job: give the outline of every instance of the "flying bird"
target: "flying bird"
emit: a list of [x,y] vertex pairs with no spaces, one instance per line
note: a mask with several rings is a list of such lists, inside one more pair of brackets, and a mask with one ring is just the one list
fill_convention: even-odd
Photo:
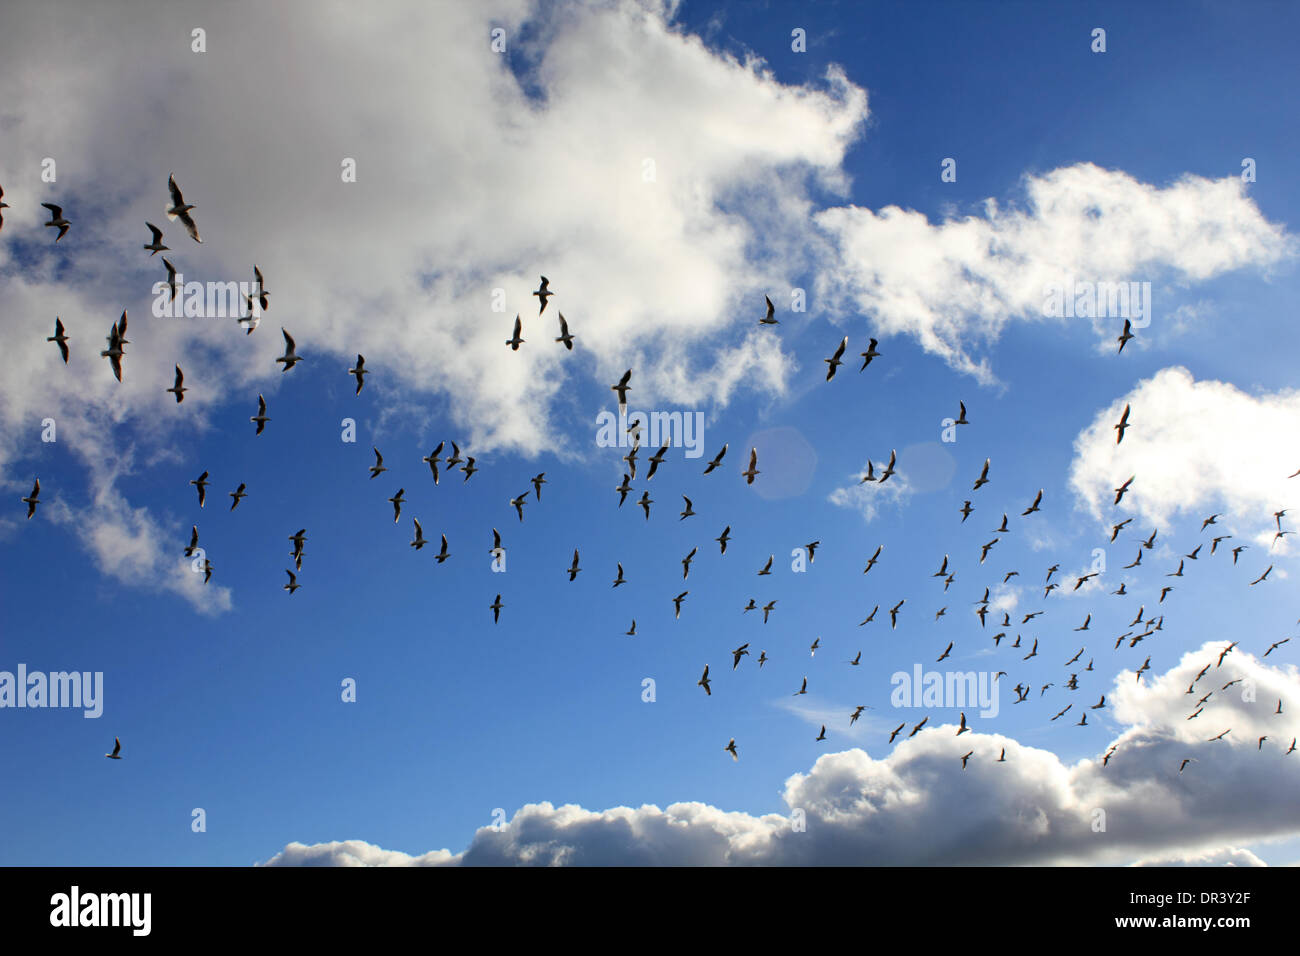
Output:
[[881,355],[876,349],[878,343],[876,338],[870,338],[868,350],[860,354],[864,359],[860,372],[864,371],[873,359]]
[[985,484],[989,483],[988,474],[991,461],[990,457],[986,459],[980,475],[974,485],[972,490],[977,490]]
[[56,316],[55,335],[47,338],[45,341],[56,342],[65,365],[68,363],[69,351],[67,344],[69,338],[65,333],[65,328],[60,318]]
[[501,595],[499,592],[495,598],[493,603],[488,607],[493,611],[494,619],[494,623],[498,623],[500,610],[505,606],[501,601]]
[[248,495],[245,493],[246,483],[241,482],[235,491],[227,494],[233,499],[230,511],[234,511],[240,501]]
[[561,333],[554,341],[558,343],[562,342],[565,346],[567,350],[572,351],[575,337],[570,332],[566,319],[561,312],[559,316],[560,329]]
[[40,483],[38,477],[35,481],[32,491],[29,496],[21,499],[28,506],[27,517],[29,520],[34,514],[39,503]]
[[265,424],[271,420],[266,414],[267,407],[263,396],[259,393],[258,404],[258,411],[256,415],[250,417],[250,422],[256,423],[256,429],[255,434],[259,435],[263,432]]
[[359,396],[364,384],[364,376],[369,372],[364,368],[365,360],[363,355],[358,354],[354,368],[347,369],[347,373],[355,376],[357,385],[355,394]]
[[372,446],[376,459],[375,465],[369,467],[370,477],[372,480],[384,471],[388,470],[383,464],[383,457],[376,447]]
[[756,448],[751,448],[748,469],[742,472],[742,475],[746,477],[746,483],[752,485],[754,477],[760,473],[756,466],[757,459]]
[[621,408],[626,406],[627,402],[627,393],[630,389],[629,382],[632,374],[632,370],[628,369],[616,384],[609,387],[618,394],[618,403]]
[[394,505],[394,523],[397,523],[400,517],[400,513],[401,507],[405,500],[403,496],[404,492],[404,488],[400,488],[395,496],[389,498],[388,501]]
[[540,301],[539,316],[543,313],[546,307],[548,298],[555,294],[549,291],[549,281],[545,276],[541,276],[539,289],[533,292],[532,295],[538,297]]
[[204,471],[198,478],[189,482],[189,483],[197,487],[198,493],[199,506],[202,508],[204,504],[206,495],[206,487],[211,483],[208,480],[209,471]]
[[831,381],[835,374],[839,366],[843,364],[841,358],[847,345],[847,335],[841,341],[838,346],[832,357],[823,360],[828,366],[826,381]]
[[144,250],[151,250],[151,257],[161,251],[168,251],[170,248],[162,244],[162,230],[147,221],[146,224],[151,233],[151,239],[150,243],[143,246]]
[[285,572],[288,575],[289,581],[281,587],[292,595],[301,585],[297,584],[296,576],[293,571],[286,569]]
[[190,214],[190,210],[197,208],[192,204],[186,204],[173,176],[169,175],[169,190],[171,198],[171,205],[166,211],[169,220],[179,219],[192,239],[201,243],[197,228]]
[[770,298],[765,295],[766,313],[764,317],[759,320],[760,324],[774,325],[779,323],[774,317],[775,307]]
[[517,314],[514,324],[512,337],[504,342],[514,351],[518,351],[520,345],[526,341],[521,336],[521,319]]
[[1131,320],[1125,319],[1122,333],[1117,339],[1119,346],[1117,354],[1122,353],[1124,347],[1128,341],[1135,337],[1131,332]]
[[285,366],[282,371],[286,372],[302,359],[296,353],[296,349],[295,342],[292,336],[282,327],[282,333],[286,346],[285,354],[275,359],[275,363],[281,363]]
[[183,373],[179,365],[176,365],[174,383],[172,387],[165,390],[166,392],[174,394],[177,405],[183,401],[183,393],[188,390],[183,386]]
[[1114,505],[1118,506],[1124,495],[1127,491],[1129,487],[1135,479],[1135,476],[1132,476],[1120,486],[1114,490],[1115,492]]
[[1043,495],[1043,491],[1041,488],[1037,493],[1036,497],[1030,507],[1025,510],[1022,514],[1022,516],[1027,516],[1040,510],[1039,505]]
[[50,220],[43,224],[47,227],[55,227],[59,229],[59,233],[56,237],[56,244],[67,232],[71,223],[63,217],[62,207],[51,203],[42,203],[41,205],[50,211]]
[[722,448],[714,458],[710,461],[703,474],[707,475],[720,466],[723,458],[728,448],[728,444],[724,444]]
[[1130,411],[1130,405],[1126,404],[1120,420],[1117,424],[1111,427],[1117,430],[1117,445],[1121,442],[1124,436],[1125,430],[1129,427],[1128,422]]
[[120,741],[121,740],[115,737],[115,745],[113,751],[104,755],[110,759],[121,759],[120,754],[121,746]]

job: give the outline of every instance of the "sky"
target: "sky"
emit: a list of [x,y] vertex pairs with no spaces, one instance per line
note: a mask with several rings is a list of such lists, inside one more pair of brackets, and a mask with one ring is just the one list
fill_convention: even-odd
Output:
[[[0,705],[6,672],[102,672],[101,709],[0,706],[0,741],[15,785],[0,788],[1,864],[18,865],[798,864],[1289,865],[1300,859],[1299,671],[1300,605],[1294,583],[1300,479],[1296,242],[1295,9],[1285,4],[528,2],[336,4],[56,3],[8,3],[0,14],[1,321],[9,358],[0,408]],[[618,410],[611,386],[630,368],[629,412],[681,413],[703,430],[671,444],[652,479],[643,446],[626,503],[618,505],[627,449],[603,446],[598,416]],[[189,282],[250,282],[259,266],[270,303],[252,335],[228,315],[156,315],[164,255]],[[1123,313],[1053,314],[1050,290],[1132,282],[1132,338],[1118,351]],[[902,699],[895,676],[972,673],[995,701]],[[97,344],[125,308],[130,318],[120,383]],[[423,457],[454,440],[479,471],[432,474]],[[169,175],[183,190],[203,242],[167,216]],[[282,590],[297,529],[307,530],[297,592]],[[214,573],[206,584],[184,553],[194,525]],[[72,227],[56,244],[43,202],[59,203]],[[146,221],[162,227],[169,252],[150,256]],[[50,341],[57,315],[70,336],[67,364]],[[166,391],[179,364],[189,389],[180,405]],[[303,361],[282,372],[285,328]],[[361,353],[369,374],[360,393],[348,371]],[[191,481],[207,470],[212,483],[201,509]],[[844,363],[827,382],[827,360],[845,337]],[[562,312],[575,339],[571,352],[555,341]],[[259,393],[272,420],[254,434]],[[538,315],[540,275],[555,294]],[[21,501],[41,480],[34,518]],[[413,550],[414,517],[431,545]],[[519,314],[524,344],[506,347]]]

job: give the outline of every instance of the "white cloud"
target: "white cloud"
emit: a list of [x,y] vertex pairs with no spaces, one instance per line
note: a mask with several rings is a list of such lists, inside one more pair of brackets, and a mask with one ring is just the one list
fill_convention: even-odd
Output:
[[[1300,754],[1283,753],[1300,729],[1300,674],[1294,666],[1273,667],[1237,649],[1204,681],[1205,690],[1239,678],[1231,691],[1216,691],[1197,721],[1187,721],[1187,686],[1205,663],[1213,665],[1224,645],[1215,642],[1188,653],[1171,670],[1141,685],[1122,672],[1107,697],[1112,716],[1124,725],[1107,766],[1097,757],[1066,765],[1055,753],[977,729],[958,739],[951,724],[932,725],[879,759],[859,749],[821,756],[809,771],[788,778],[782,797],[791,814],[749,815],[695,803],[591,811],[572,805],[530,804],[501,829],[481,828],[463,854],[432,854],[431,862],[471,864],[685,865],[766,864],[994,865],[1139,862],[1255,863],[1256,856],[1235,846],[1300,834],[1300,814],[1291,795],[1300,784]],[[305,847],[292,843],[270,863],[409,862],[414,858],[353,841]],[[803,833],[791,825],[795,809],[807,820]],[[1219,742],[1206,739],[1227,728],[1233,732]],[[968,769],[961,769],[960,756],[974,750]],[[1278,698],[1284,700],[1284,714],[1273,713]],[[1194,761],[1180,774],[1183,759]]]
[[[1196,381],[1187,368],[1166,367],[1099,412],[1093,422],[1076,437],[1069,482],[1082,506],[1094,517],[1108,524],[1135,515],[1162,527],[1175,517],[1196,520],[1196,528],[1211,512],[1222,512],[1218,527],[1246,526],[1242,533],[1260,534],[1276,526],[1272,514],[1300,494],[1300,479],[1287,479],[1300,465],[1291,437],[1300,432],[1300,389],[1251,395],[1228,383],[1210,380]],[[1114,428],[1126,404],[1130,405],[1129,430],[1117,445]],[[1135,479],[1116,510],[1113,505],[1115,489],[1132,475]],[[1284,538],[1274,553],[1286,553],[1289,540]]]

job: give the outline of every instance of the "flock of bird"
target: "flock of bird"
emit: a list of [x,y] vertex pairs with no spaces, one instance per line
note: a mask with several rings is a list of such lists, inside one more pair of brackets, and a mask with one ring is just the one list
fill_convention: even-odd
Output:
[[[1040,635],[1032,632],[1023,637],[1021,631],[1046,612],[1042,609],[1027,613],[1015,624],[1009,611],[1003,610],[997,632],[989,636],[996,654],[1028,651],[1018,656],[1022,662],[1038,657]],[[1117,651],[1127,642],[1129,651],[1164,630],[1164,613],[1148,614],[1142,603],[1126,631],[1115,636],[1112,650]],[[460,447],[452,440],[450,456],[443,458],[444,441],[421,460],[429,466],[435,486],[440,482],[439,464],[449,471],[459,465],[466,483],[478,470],[474,456],[462,456]],[[637,479],[642,423],[638,418],[626,429],[631,438],[631,449],[622,459],[626,466],[621,483],[615,487],[620,509],[633,491],[631,483]],[[128,322],[126,310],[110,327],[102,357],[107,358],[115,379],[122,380]],[[165,213],[169,220],[178,220],[195,243],[202,243],[192,213],[196,206],[186,203],[173,176],[168,179],[170,202]],[[256,291],[244,297],[248,314],[236,319],[249,335],[257,328],[260,312],[269,309],[269,295],[265,290],[261,270],[254,265]],[[1095,655],[1082,667],[1075,667],[1087,650],[1085,645],[1062,663],[1070,678],[1061,681],[1061,692],[1071,696],[1081,689],[1080,675],[1095,673]],[[307,528],[300,529],[288,537],[293,546],[290,557],[295,569],[284,569],[289,581],[281,587],[292,596],[298,589]],[[546,479],[543,471],[529,479],[530,487],[508,501],[522,523],[529,494],[539,504]],[[896,474],[897,451],[891,449],[887,462],[877,474],[875,461],[869,461],[860,483],[883,483]],[[980,546],[978,566],[983,567],[1002,537],[1011,533],[1008,514],[1004,511],[991,539]],[[282,327],[285,353],[274,360],[286,374],[301,361],[293,336]],[[981,597],[972,603],[981,630],[988,631],[992,589],[985,583]],[[42,203],[51,212],[46,226],[59,229],[55,243],[66,235],[71,225],[58,204]],[[68,361],[70,337],[60,317],[56,317],[54,334],[46,340],[56,344],[65,365]],[[621,410],[626,410],[633,372],[630,368],[611,386]],[[947,553],[931,576],[942,580],[944,594],[956,582],[956,572]],[[826,382],[834,380],[849,343],[846,335],[827,359]],[[666,460],[670,446],[665,444],[649,457],[644,479],[647,485]],[[1144,553],[1154,549],[1158,531],[1153,529],[1147,537],[1138,539],[1137,555],[1124,569],[1140,567]],[[270,419],[265,398],[259,393],[256,414],[250,417],[257,435],[262,435]],[[1188,562],[1199,562],[1203,544],[1198,542],[1166,577],[1184,578]],[[1197,684],[1239,644],[1233,641],[1199,673],[1186,693],[1196,695]],[[163,230],[146,222],[152,240],[143,247],[152,256],[170,249],[163,242]],[[741,475],[750,486],[760,474],[757,448],[751,448]],[[361,395],[369,371],[361,354],[347,373],[355,378],[357,396]],[[1126,405],[1115,427],[1117,444],[1122,443],[1128,431],[1142,424],[1130,421],[1131,408]],[[1226,691],[1236,680],[1200,695],[1188,720],[1199,717],[1216,693]],[[543,275],[538,289],[531,294],[539,300],[538,317],[545,312],[550,298],[556,295]],[[177,363],[172,387],[166,389],[179,405],[185,398],[184,372]],[[22,498],[29,519],[34,516],[40,503],[41,483],[37,477],[30,495]],[[571,351],[575,339],[562,312],[558,314],[560,335],[553,340]],[[1060,564],[1049,566],[1042,584],[1044,601],[1063,584],[1052,579],[1060,570]],[[196,488],[199,509],[203,508],[210,483],[208,470],[189,482]],[[418,518],[412,518],[414,536],[409,545],[417,553],[430,543]],[[778,602],[775,598],[760,606],[752,597],[740,613],[761,610],[766,625]],[[516,353],[524,343],[522,318],[517,314],[507,346]],[[882,356],[873,337],[862,353],[861,373]],[[571,583],[584,571],[579,548],[574,549],[570,565],[563,570]],[[987,458],[972,486],[972,496],[990,483],[991,459]],[[1041,512],[1044,492],[1041,488],[1020,514],[1022,520]],[[1014,687],[1015,704],[1028,703],[1033,687],[1022,678]],[[889,609],[890,629],[896,629],[908,597],[900,597]],[[729,446],[725,443],[702,471],[706,477],[720,468]],[[765,296],[766,312],[758,321],[763,326],[778,326],[775,304]],[[375,462],[368,470],[371,481],[387,471],[380,449],[373,447]],[[1138,476],[1132,475],[1115,487],[1114,507],[1118,507]],[[1079,706],[1077,726],[1087,726],[1087,711],[1106,707],[1104,692],[1096,704]],[[733,672],[750,653],[750,641],[731,650]],[[394,523],[400,521],[405,489],[400,487],[388,500],[394,507]],[[199,553],[199,529],[195,523],[184,553],[188,558]],[[713,695],[709,664],[705,664],[697,684],[708,697]],[[675,619],[680,619],[684,604],[691,591],[687,589],[671,597]],[[687,580],[699,547],[693,547],[681,561],[683,582]],[[647,487],[637,502],[648,522],[654,502]],[[876,546],[862,571],[865,576],[881,561],[884,544]],[[724,557],[732,537],[730,524],[714,539]],[[1274,543],[1293,532],[1280,524],[1287,511],[1282,509],[1274,513],[1277,529]],[[679,513],[679,522],[697,516],[691,498],[683,494],[684,507]],[[245,482],[229,493],[233,512],[247,495]],[[443,533],[435,560],[439,565],[451,556],[447,536]],[[1093,571],[1076,576],[1071,591],[1078,591],[1101,572]],[[954,426],[970,426],[965,403],[959,401]],[[488,607],[497,623],[505,606],[500,592]],[[960,524],[964,524],[974,511],[974,497],[962,501]],[[175,267],[163,256],[172,297],[176,296]],[[939,663],[949,658],[961,635],[950,640],[935,659]],[[1119,353],[1134,336],[1128,319],[1119,338]],[[1209,556],[1215,555],[1220,544],[1234,536],[1226,534],[1210,537]],[[1115,543],[1121,531],[1135,519],[1131,517],[1113,524],[1110,541]],[[205,555],[201,568],[205,583],[211,580],[215,568]],[[493,527],[493,555],[503,554],[502,535]],[[1178,585],[1162,585],[1156,604],[1161,606]],[[809,563],[813,563],[820,539],[803,545]],[[1056,722],[1076,707],[1070,700],[1049,719]],[[928,714],[912,726],[908,738],[915,736],[929,724]],[[1203,520],[1199,533],[1203,534],[1223,515],[1214,513]],[[907,727],[906,720],[889,733],[887,744],[893,744]],[[1091,609],[1073,632],[1089,632],[1092,618]],[[622,563],[618,563],[613,588],[627,583]],[[872,625],[881,606],[877,604],[857,626]],[[759,577],[770,576],[774,554],[756,571]],[[1135,671],[1137,681],[1152,667],[1149,655]],[[963,711],[957,731],[957,737],[972,730]],[[731,738],[724,750],[738,761],[739,753],[735,738]],[[850,715],[850,726],[858,720],[868,705],[858,705]],[[1021,572],[1010,568],[1002,575],[1001,584],[1006,585]],[[1233,566],[1249,545],[1231,547]],[[805,675],[793,697],[808,694],[808,679]],[[771,659],[762,649],[755,660],[760,670]],[[1272,568],[1270,564],[1249,586],[1265,582]],[[1122,597],[1130,594],[1124,582],[1110,595]],[[960,757],[963,770],[975,755],[974,749]],[[1291,640],[1287,638],[1271,644],[1264,657]],[[936,622],[947,617],[947,604],[933,614]],[[1043,698],[1056,682],[1041,684],[1038,697]],[[120,759],[121,742],[116,740],[110,758]],[[810,644],[810,658],[815,656],[821,642],[819,637]],[[1232,730],[1227,727],[1209,740],[1223,740]],[[1102,765],[1106,767],[1116,752],[1113,748],[1103,756]],[[861,666],[861,651],[845,664]],[[1182,773],[1195,758],[1185,758],[1177,772]],[[1284,754],[1295,753],[1297,742],[1293,739]],[[634,617],[626,635],[637,635]],[[816,741],[826,740],[824,723]],[[995,762],[1007,762],[1004,748]],[[1261,736],[1257,742],[1260,750],[1269,737]],[[997,671],[997,679],[1008,676],[1008,671]],[[1276,714],[1284,713],[1279,699]],[[10,206],[0,200],[0,210]],[[1289,478],[1300,477],[1299,469]]]

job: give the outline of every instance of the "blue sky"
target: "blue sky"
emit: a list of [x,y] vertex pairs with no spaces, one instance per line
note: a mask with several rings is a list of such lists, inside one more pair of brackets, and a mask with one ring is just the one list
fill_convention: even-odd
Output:
[[[1103,850],[1065,836],[1010,860],[1112,862],[1242,852],[1274,865],[1296,860],[1294,810],[1271,808],[1262,793],[1299,771],[1282,762],[1290,721],[1231,745],[1240,789],[1211,799],[1184,789],[1220,752],[1178,737],[1160,722],[1185,701],[1137,692],[1071,726],[1149,654],[1152,680],[1212,657],[1204,645],[1241,640],[1235,674],[1296,693],[1294,547],[1259,539],[1283,507],[1300,513],[1286,470],[1247,483],[1195,469],[1193,452],[1295,467],[1295,10],[1282,4],[682,4],[666,34],[640,27],[632,5],[451,14],[442,32],[411,9],[366,28],[310,15],[304,39],[273,20],[246,44],[231,42],[238,14],[181,9],[95,38],[92,17],[68,42],[90,52],[66,80],[16,93],[50,25],[37,5],[7,12],[0,48],[15,74],[0,82],[10,107],[13,144],[1,157],[0,309],[22,371],[0,399],[0,474],[13,507],[0,528],[1,669],[104,671],[104,714],[93,721],[72,710],[0,710],[0,738],[19,785],[0,791],[4,864],[251,864],[292,843],[356,842],[413,856],[465,850],[502,807],[508,818],[529,803],[608,808],[695,802],[745,816],[789,815],[790,778],[825,756],[859,748],[875,763],[817,764],[829,794],[851,770],[860,801],[884,794],[883,773],[998,822],[1016,791],[990,783],[967,799],[945,730],[930,764],[886,765],[888,732],[930,714],[930,727],[955,724],[962,709],[890,706],[890,675],[934,660],[951,640],[953,669],[1008,672],[997,718],[977,720],[976,761],[996,759],[996,734],[1096,792],[1097,761],[1120,736],[1128,792],[1164,786],[1187,816],[1164,831],[1120,824]],[[849,260],[851,228],[836,232],[818,212],[914,211],[925,228],[860,233],[925,261],[946,221],[989,222],[985,200],[1023,213],[1054,243],[1078,222],[1032,205],[1025,186],[1087,163],[1124,177],[1069,181],[1116,204],[1104,212],[1100,246],[1074,258],[1080,279],[1130,278],[1153,286],[1150,326],[1118,356],[1119,320],[972,315],[946,331],[941,295],[924,312],[856,299],[845,277],[871,277],[875,263]],[[636,122],[600,117],[601,89],[615,81],[575,55],[592,37],[632,43],[623,83],[638,84],[668,194],[689,158],[705,168],[714,203],[700,220],[636,235],[641,183],[590,187],[553,156],[641,156]],[[617,506],[622,451],[596,448],[595,414],[613,406],[608,385],[632,366],[632,409],[704,411],[701,459],[680,449]],[[262,267],[272,308],[251,337],[229,319],[157,319],[148,314],[162,265],[141,250],[144,217],[166,228],[167,253],[190,276],[251,279]],[[416,49],[391,50],[392,73],[357,74],[354,87],[323,70],[407,17],[454,65],[491,58],[485,37],[503,23],[513,45],[508,65],[549,94],[529,104],[497,63],[461,104]],[[817,103],[782,99],[781,118],[744,134],[778,144],[753,153],[667,92],[727,63],[735,117],[776,89],[807,88]],[[994,647],[972,611],[985,586],[1016,569],[1012,633],[1039,640],[1039,658]],[[99,358],[65,368],[45,338],[59,313],[78,353],[93,350],[122,307],[131,310],[124,386]],[[1090,505],[1126,476],[1105,442],[1113,406],[1135,401],[1127,447],[1161,479],[1138,467],[1131,511]],[[864,837],[856,862],[958,862],[963,851],[950,834],[880,847]],[[869,515],[851,502],[866,462],[898,450],[900,499],[881,495]],[[194,523],[216,571],[207,590],[176,582],[174,568]],[[453,139],[497,102],[524,146],[502,167],[492,131]],[[196,207],[202,247],[161,219],[170,172]],[[436,488],[422,459],[442,439],[476,456],[479,474],[445,474]],[[1106,549],[1105,585],[1094,592],[1042,597],[1048,565],[1067,588]],[[1112,649],[1140,606],[1165,615],[1164,628],[1136,649]],[[1237,191],[1172,195],[1182,177],[1238,181],[1247,156],[1259,178]],[[1036,251],[1014,228],[984,236],[992,264]],[[40,224],[42,201],[62,201],[74,229],[56,248]],[[248,114],[248,90],[276,71],[303,78],[284,91],[268,87],[264,116]],[[1163,369],[1222,384],[1199,411]],[[554,212],[564,229],[491,219],[514,204]],[[285,594],[288,535],[307,528],[297,594]],[[865,93],[865,117],[834,100],[830,66]],[[1201,517],[1251,546],[1211,557]],[[179,407],[161,392],[178,360],[194,390]],[[304,363],[282,374],[281,325],[296,337]],[[726,243],[692,246],[698,228],[739,234],[741,257]],[[40,475],[43,509],[29,523],[18,500]],[[1011,526],[982,568],[978,550],[1008,511]],[[373,373],[357,397],[346,370],[361,351]],[[578,341],[571,355],[550,342],[563,311]],[[1159,544],[1134,574],[1120,570],[1157,527]],[[128,82],[127,65],[157,43],[175,43]],[[847,335],[846,363],[829,384],[822,362]],[[971,423],[943,441],[943,420],[965,402]],[[540,318],[531,297],[537,275],[557,292]],[[520,522],[508,502],[546,471]],[[525,318],[522,353],[502,345],[516,311]],[[548,355],[537,385],[520,370],[529,349]],[[758,329],[764,289],[778,305],[779,327]],[[791,571],[791,550],[818,539],[815,563]],[[1097,669],[1063,690],[1075,651]],[[855,358],[871,335],[883,354],[864,373]],[[189,51],[189,29],[206,21],[211,51]],[[487,293],[505,275],[507,313],[492,312]],[[494,527],[502,531],[507,570],[491,571]],[[729,360],[742,364],[734,390],[713,388]],[[762,473],[751,487],[738,475],[752,446]],[[339,157],[358,156],[354,184],[338,183]],[[1109,249],[1122,263],[1115,274],[1087,271]],[[877,274],[891,291],[916,278],[905,269]],[[946,591],[932,573],[946,553],[956,581]],[[276,120],[296,114],[313,137],[297,139]],[[1205,542],[1199,561],[1167,580],[1180,557]],[[59,421],[60,441],[40,442],[40,419]],[[408,502],[395,525],[387,498],[404,487]],[[778,600],[768,625],[744,604]],[[42,183],[41,158],[60,161],[57,183]],[[752,653],[733,673],[728,651],[748,641]],[[227,493],[242,481],[250,496],[231,514]],[[1181,780],[1169,754],[1199,754]],[[792,288],[809,290],[806,313],[791,313]],[[257,394],[273,418],[253,436]],[[211,473],[201,511],[189,481]],[[1013,707],[1009,685],[1027,682],[1030,701]],[[957,182],[940,181],[940,160],[957,159]],[[724,467],[703,477],[704,464],[725,443]],[[633,500],[647,488],[655,502],[648,522]],[[373,444],[391,470],[370,481]],[[415,554],[413,516],[434,544]],[[569,584],[564,572],[576,547],[584,570]],[[1090,30],[1103,27],[1106,53],[1090,52]],[[340,701],[340,681],[357,681],[357,702]],[[1234,722],[1207,712],[1205,737]],[[770,77],[726,60],[756,56]],[[344,418],[356,419],[355,443],[339,440]],[[500,591],[505,608],[496,626],[487,607]],[[808,50],[795,53],[790,33],[806,29]],[[724,556],[713,541],[725,525],[733,538]],[[1104,529],[1131,515],[1113,546]],[[1043,511],[1020,518],[1040,487]],[[656,701],[642,701],[643,679],[656,681]]]

